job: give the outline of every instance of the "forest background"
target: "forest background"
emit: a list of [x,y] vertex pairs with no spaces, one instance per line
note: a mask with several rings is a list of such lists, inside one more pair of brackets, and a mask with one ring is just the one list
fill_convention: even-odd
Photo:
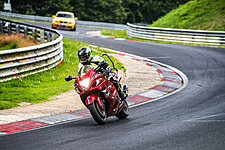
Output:
[[[12,10],[13,13],[27,14],[30,15],[46,16],[50,17],[58,11],[68,11],[72,12],[81,20],[113,23],[126,24],[127,22],[134,23],[145,23],[150,24],[166,14],[180,5],[185,3],[190,0],[35,0],[31,1],[25,0],[11,0]],[[3,11],[4,5],[9,0],[0,0],[0,11]]]

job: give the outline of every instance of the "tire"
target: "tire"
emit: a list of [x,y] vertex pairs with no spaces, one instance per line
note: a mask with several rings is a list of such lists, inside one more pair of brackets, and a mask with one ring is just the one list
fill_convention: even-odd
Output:
[[120,112],[115,115],[117,118],[122,119],[126,119],[129,114],[129,108],[127,102],[123,102],[123,107]]
[[[93,118],[99,125],[102,125],[106,123],[106,113],[105,109],[104,109],[100,108],[97,102],[95,100],[93,103],[88,106],[88,107]],[[104,108],[104,102],[103,104],[103,108]]]
[[74,29],[72,29],[72,31],[76,31],[76,26],[75,24]]
[[56,27],[53,27],[53,24],[52,27],[52,29],[56,29]]

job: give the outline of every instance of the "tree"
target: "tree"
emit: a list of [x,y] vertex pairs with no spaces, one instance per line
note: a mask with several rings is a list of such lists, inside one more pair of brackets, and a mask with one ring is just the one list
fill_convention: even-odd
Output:
[[[128,22],[133,23],[140,23],[138,22],[147,23],[151,23],[167,13],[182,4],[190,0],[37,0],[33,1],[21,0],[11,0],[13,12],[17,13],[37,15],[44,16],[51,16],[58,11],[69,11],[74,13],[78,18],[82,20],[103,22],[120,23],[124,24]],[[1,5],[1,0],[0,1],[0,7]]]

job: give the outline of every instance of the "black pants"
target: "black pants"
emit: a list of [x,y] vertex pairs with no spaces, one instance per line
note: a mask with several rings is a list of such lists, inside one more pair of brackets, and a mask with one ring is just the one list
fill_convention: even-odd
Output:
[[125,95],[122,89],[121,88],[121,84],[118,83],[118,81],[112,78],[109,80],[112,82],[116,89],[121,99],[124,100],[125,99]]

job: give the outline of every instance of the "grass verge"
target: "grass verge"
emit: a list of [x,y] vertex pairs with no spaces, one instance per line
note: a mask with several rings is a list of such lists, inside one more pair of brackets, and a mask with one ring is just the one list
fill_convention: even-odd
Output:
[[9,36],[10,35],[4,34],[0,34],[0,51],[2,50],[6,50],[18,48],[24,47],[38,45],[36,44],[41,44],[41,43],[37,41],[33,41],[28,38],[29,37],[25,38],[24,37],[22,34],[13,34]]
[[[77,72],[77,69],[79,61],[77,57],[77,52],[81,47],[88,46],[87,44],[76,41],[68,40],[70,39],[63,39],[64,45],[64,58],[62,63],[54,68],[47,71],[32,75],[19,79],[6,82],[0,83],[0,109],[5,109],[12,108],[18,106],[22,102],[37,103],[45,101],[48,101],[50,97],[67,91],[73,89],[73,82],[67,82],[63,79],[68,75],[76,76]],[[93,55],[100,55],[103,53],[109,53],[111,52],[100,48],[93,48]],[[116,59],[112,58],[117,68],[120,69],[124,68],[123,64]]]
[[173,10],[150,25],[152,27],[176,28],[183,29],[191,29],[202,30],[221,31],[225,31],[225,1],[223,0],[192,0],[183,5],[179,6],[179,8]]

